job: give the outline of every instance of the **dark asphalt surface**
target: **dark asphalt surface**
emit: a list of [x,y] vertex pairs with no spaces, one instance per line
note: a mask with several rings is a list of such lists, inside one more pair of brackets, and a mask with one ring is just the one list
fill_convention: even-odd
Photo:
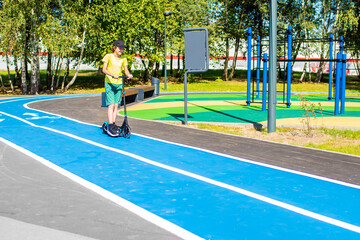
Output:
[[[62,176],[27,156],[0,142],[0,180],[1,184],[0,207],[0,215],[6,217],[37,225],[98,239],[157,239],[178,239],[176,236],[146,221],[125,209]],[[133,132],[178,143],[194,146],[234,156],[329,178],[360,185],[360,157],[316,150],[257,140],[236,136],[171,125],[159,122],[142,120],[130,118],[129,122]],[[100,127],[107,115],[107,108],[101,108],[101,101],[100,96],[68,98],[37,102],[28,105],[32,108],[65,116],[85,122],[99,125],[99,135],[101,132]],[[118,117],[118,123],[122,123],[122,117]]]

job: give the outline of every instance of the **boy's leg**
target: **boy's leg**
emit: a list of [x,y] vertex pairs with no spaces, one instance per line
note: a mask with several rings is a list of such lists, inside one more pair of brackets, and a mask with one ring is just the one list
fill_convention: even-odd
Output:
[[112,104],[108,106],[108,118],[109,124],[111,124],[115,123],[117,113],[118,109],[118,104]]
[[108,116],[109,124],[114,124],[115,122],[118,110],[118,104],[122,103],[121,102],[121,94],[122,84],[118,85],[107,83],[105,83],[106,97],[106,103],[108,106]]
[[113,119],[114,119],[113,123],[115,123],[116,117],[118,112],[118,108],[121,104],[121,100],[122,86],[121,84],[117,85],[114,85],[115,89],[114,90],[114,99],[115,105],[114,103]]

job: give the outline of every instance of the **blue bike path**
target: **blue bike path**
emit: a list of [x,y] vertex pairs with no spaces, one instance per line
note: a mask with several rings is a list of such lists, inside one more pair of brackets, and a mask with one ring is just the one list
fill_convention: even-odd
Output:
[[360,186],[353,185],[279,168],[184,145],[177,144],[135,134],[129,139],[111,138],[103,134],[100,127],[28,108],[26,104],[39,100],[54,99],[54,97],[36,97],[32,98],[6,99],[0,101],[0,137],[17,145],[96,185],[204,239],[356,239],[360,239],[360,210],[359,206]]

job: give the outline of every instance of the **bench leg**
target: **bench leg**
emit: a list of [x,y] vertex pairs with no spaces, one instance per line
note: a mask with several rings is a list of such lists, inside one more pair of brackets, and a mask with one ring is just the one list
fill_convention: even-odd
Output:
[[101,107],[107,107],[106,104],[106,97],[105,92],[102,92],[101,95],[101,99],[102,99],[101,103]]
[[138,92],[137,99],[141,101],[144,100],[144,90],[142,89],[138,89]]

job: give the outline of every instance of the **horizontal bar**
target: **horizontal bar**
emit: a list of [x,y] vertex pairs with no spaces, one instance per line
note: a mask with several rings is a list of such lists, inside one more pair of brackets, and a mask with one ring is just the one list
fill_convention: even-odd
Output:
[[290,62],[288,61],[295,62],[331,62],[342,61],[341,59],[337,60],[339,59],[277,59],[278,62]]

